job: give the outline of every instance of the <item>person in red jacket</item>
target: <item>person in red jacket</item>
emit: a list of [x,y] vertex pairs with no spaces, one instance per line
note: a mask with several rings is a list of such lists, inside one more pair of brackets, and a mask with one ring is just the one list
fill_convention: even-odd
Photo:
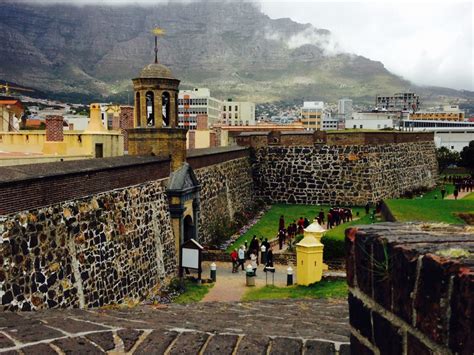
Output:
[[230,254],[232,262],[232,273],[236,273],[238,268],[238,256],[237,249],[234,249]]

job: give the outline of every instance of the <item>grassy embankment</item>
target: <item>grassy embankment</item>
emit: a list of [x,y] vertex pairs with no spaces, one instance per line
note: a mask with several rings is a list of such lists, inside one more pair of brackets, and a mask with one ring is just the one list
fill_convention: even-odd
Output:
[[[458,217],[456,213],[474,213],[474,193],[469,195],[462,199],[454,200],[441,199],[440,186],[433,190],[424,194],[420,197],[412,199],[394,199],[385,201],[391,212],[397,221],[404,222],[409,221],[432,222],[439,222],[453,224],[462,224],[466,222]],[[445,184],[447,192],[446,195],[452,194],[455,187],[451,184]]]
[[182,304],[200,302],[209,291],[214,285],[213,283],[209,284],[199,284],[187,280],[185,283],[185,292],[181,294],[173,300],[174,303],[178,303]]
[[345,280],[321,280],[323,281],[307,286],[294,286],[286,287],[266,286],[259,288],[253,288],[248,290],[242,298],[243,301],[253,301],[269,299],[291,299],[314,298],[346,298],[348,293],[348,288]]

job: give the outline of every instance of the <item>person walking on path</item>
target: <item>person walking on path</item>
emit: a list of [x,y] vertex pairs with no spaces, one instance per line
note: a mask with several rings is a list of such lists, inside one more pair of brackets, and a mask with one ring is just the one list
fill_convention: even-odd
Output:
[[285,228],[285,222],[284,217],[285,216],[281,215],[279,221],[279,229],[277,230],[281,230]]
[[370,206],[370,202],[367,202],[366,206],[365,204],[365,210],[367,216],[369,214]]
[[257,257],[256,253],[258,253],[254,250],[253,249],[250,255],[250,263],[252,267],[254,274],[254,276],[256,276],[257,266]]
[[234,273],[238,272],[238,256],[237,249],[234,249],[230,255],[231,256],[232,264],[232,273]]
[[273,254],[272,247],[270,247],[267,253],[267,254],[266,258],[267,256],[266,265],[267,267],[271,267],[275,266],[273,264]]
[[257,238],[256,235],[254,235],[250,243],[250,247],[249,245],[250,250],[256,254],[257,260],[257,266],[258,264],[258,259],[259,243]]
[[455,187],[453,194],[454,195],[454,199],[457,200],[459,193],[459,192],[457,187]]
[[282,231],[281,229],[278,235],[279,249],[282,250],[284,241],[285,239],[285,232],[283,228]]
[[324,223],[324,212],[322,208],[321,209],[319,212],[318,217],[319,221],[317,222],[321,225],[325,224]]
[[244,271],[245,255],[245,249],[244,245],[241,245],[238,251],[238,265],[237,270],[240,265],[242,271]]
[[267,248],[263,241],[261,244],[261,249],[260,247],[261,253],[261,261],[262,265],[264,265],[266,264],[267,254]]
[[443,200],[444,199],[446,192],[446,190],[444,186],[443,186],[441,190],[441,195]]

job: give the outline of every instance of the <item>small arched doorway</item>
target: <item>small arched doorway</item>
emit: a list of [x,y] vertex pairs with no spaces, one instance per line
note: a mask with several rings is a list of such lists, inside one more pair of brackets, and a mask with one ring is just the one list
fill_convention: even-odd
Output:
[[183,242],[185,242],[193,238],[194,236],[194,225],[192,217],[190,215],[186,215],[183,221],[184,225],[183,236]]

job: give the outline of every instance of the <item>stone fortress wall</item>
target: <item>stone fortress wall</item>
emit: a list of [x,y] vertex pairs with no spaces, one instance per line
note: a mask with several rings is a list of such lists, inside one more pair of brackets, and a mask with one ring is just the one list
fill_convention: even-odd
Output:
[[[32,309],[75,306],[90,307],[123,302],[142,298],[153,288],[177,274],[175,241],[166,189],[170,173],[170,158],[125,156],[93,160],[30,165],[1,168],[0,181],[0,234],[2,238],[0,258],[0,299],[6,309]],[[322,141],[320,136],[304,134],[276,137],[269,134],[265,138],[267,145],[256,146],[254,138],[249,139],[252,149],[241,147],[218,148],[188,152],[187,161],[193,169],[201,187],[200,198],[199,238],[204,245],[212,236],[212,226],[227,216],[231,219],[235,213],[245,211],[258,194],[275,202],[304,203],[330,203],[341,201],[363,204],[367,201],[395,195],[422,185],[427,186],[434,184],[436,173],[433,144],[428,138],[411,136],[403,136],[403,142],[390,141],[384,145],[376,144],[364,145],[362,141],[371,137],[358,136],[356,145],[343,135]],[[323,191],[327,188],[332,189],[330,194]],[[256,136],[261,144],[262,136]]]
[[[90,160],[82,162],[67,162],[3,168],[0,180],[0,234],[2,239],[0,258],[0,300],[4,308],[27,310],[60,307],[94,307],[143,299],[150,291],[177,274],[177,259],[166,188],[170,171],[170,159],[157,157],[121,157]],[[202,186],[200,229],[201,243],[209,238],[211,221],[215,221],[223,215],[232,217],[235,212],[243,210],[252,201],[252,184],[248,148],[235,148],[189,154],[188,163],[196,168],[195,172]]]
[[240,137],[241,143],[253,148],[253,172],[256,194],[272,203],[323,204],[342,205],[365,205],[368,201],[373,202],[386,198],[394,198],[414,189],[432,187],[436,184],[437,172],[437,164],[432,134],[374,133],[343,133],[327,134],[323,131],[313,133],[259,134]]

